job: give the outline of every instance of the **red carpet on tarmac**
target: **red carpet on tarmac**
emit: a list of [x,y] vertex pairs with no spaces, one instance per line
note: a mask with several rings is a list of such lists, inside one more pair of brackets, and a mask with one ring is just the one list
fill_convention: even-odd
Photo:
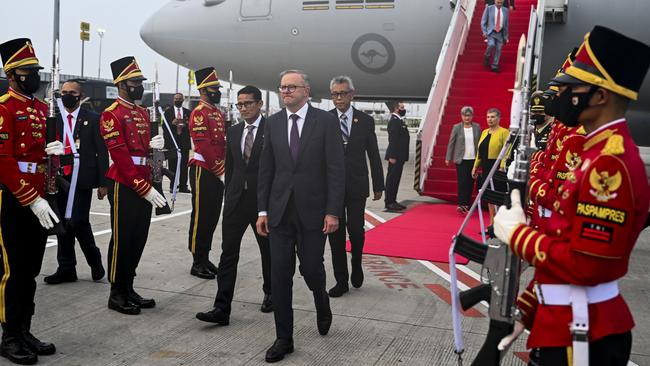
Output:
[[[411,208],[405,213],[366,232],[366,237],[364,247],[364,253],[371,254],[448,263],[449,259],[448,255],[451,239],[456,233],[464,218],[456,212],[456,205],[448,204],[420,204]],[[475,213],[464,231],[464,234],[480,241],[480,227],[478,215]],[[469,262],[464,258],[457,255],[457,263],[462,264]],[[488,218],[487,213],[483,213],[487,223]]]

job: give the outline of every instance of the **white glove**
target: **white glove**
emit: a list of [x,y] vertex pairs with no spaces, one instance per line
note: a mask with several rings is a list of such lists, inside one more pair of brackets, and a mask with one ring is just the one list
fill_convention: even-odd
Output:
[[503,338],[499,343],[497,347],[499,351],[506,351],[523,332],[525,328],[522,322],[516,321],[514,327],[513,332],[509,335]]
[[218,176],[219,180],[221,180],[223,184],[224,183],[225,185],[225,175],[223,174]]
[[509,180],[513,180],[514,178],[515,168],[515,164],[514,162],[515,161],[511,162],[507,169],[507,177]]
[[149,191],[144,197],[147,200],[154,206],[158,208],[162,208],[163,207],[167,204],[166,200],[163,195],[159,193],[156,189],[152,187]]
[[61,141],[54,141],[47,144],[45,150],[46,155],[55,155],[59,156],[64,154],[64,147]]
[[59,223],[59,219],[51,208],[46,200],[40,197],[39,196],[36,200],[29,205],[31,209],[38,219],[40,223],[45,229],[49,229],[53,228],[56,223]]
[[158,135],[154,137],[153,137],[150,142],[150,147],[153,149],[163,149],[165,141],[163,136],[162,135]]
[[510,237],[515,228],[520,224],[526,224],[526,217],[520,202],[520,194],[518,189],[514,189],[511,193],[511,207],[509,210],[505,205],[500,207],[494,218],[494,232],[497,238],[503,242],[509,244]]

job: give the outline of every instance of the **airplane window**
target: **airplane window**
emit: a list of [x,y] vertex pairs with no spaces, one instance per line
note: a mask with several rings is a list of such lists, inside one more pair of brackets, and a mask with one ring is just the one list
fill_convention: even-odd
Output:
[[217,5],[225,1],[226,0],[204,0],[204,6],[212,6]]

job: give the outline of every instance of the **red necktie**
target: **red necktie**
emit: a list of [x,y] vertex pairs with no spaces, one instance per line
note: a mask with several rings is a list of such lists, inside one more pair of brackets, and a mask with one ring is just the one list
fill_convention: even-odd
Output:
[[[64,153],[67,155],[72,154],[71,143],[70,139],[65,135],[65,131],[63,136],[66,136],[66,142],[65,149]],[[64,168],[64,175],[69,176],[72,172],[72,166],[70,165],[65,165]],[[67,115],[68,124],[70,128],[71,133],[72,131],[72,121],[73,117],[71,113]]]
[[501,13],[500,8],[496,8],[496,17],[495,32],[499,32],[501,31],[500,16]]

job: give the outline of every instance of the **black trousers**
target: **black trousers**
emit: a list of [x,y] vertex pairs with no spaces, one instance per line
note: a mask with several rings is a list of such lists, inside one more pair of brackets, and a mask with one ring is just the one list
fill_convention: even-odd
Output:
[[405,162],[403,161],[397,160],[395,164],[388,164],[388,168],[386,177],[385,194],[385,204],[387,205],[392,203],[396,203],[396,199],[402,174],[403,168]]
[[457,179],[458,185],[458,206],[469,206],[471,203],[471,198],[474,185],[474,180],[471,173],[474,163],[474,159],[470,160],[462,160],[460,164],[456,164]]
[[349,274],[347,265],[346,242],[346,228],[350,238],[351,248],[351,266],[361,266],[362,251],[365,239],[365,232],[364,225],[365,223],[364,214],[366,203],[366,198],[350,197],[346,197],[344,203],[344,209],[343,214],[339,219],[339,227],[337,231],[328,235],[332,256],[332,263],[334,271],[334,275],[337,283],[347,285],[349,278]]
[[190,182],[192,193],[192,209],[189,233],[189,249],[192,254],[201,255],[206,255],[211,250],[214,232],[219,221],[223,199],[224,185],[219,178],[210,171],[198,166],[192,165],[189,170],[192,178]]
[[108,278],[110,283],[115,284],[132,283],[147,240],[151,220],[152,206],[148,201],[141,197],[132,189],[115,181],[112,185],[109,184],[108,196],[111,209],[111,225],[112,233],[108,250]]
[[277,339],[293,339],[293,331],[292,287],[295,270],[296,254],[300,262],[299,270],[307,285],[314,295],[315,301],[318,296],[327,296],[326,287],[326,275],[323,260],[324,249],[326,236],[321,230],[308,230],[301,223],[292,196],[287,204],[283,218],[278,226],[270,228],[271,279],[272,297]]
[[[58,243],[57,248],[57,258],[59,271],[68,272],[75,272],[76,263],[75,244],[75,238],[79,241],[79,245],[90,267],[101,265],[101,253],[96,244],[89,220],[89,215],[92,199],[93,190],[76,188],[75,195],[71,218],[67,224],[65,233],[57,236]],[[68,197],[68,192],[60,190],[58,196],[58,202],[62,215],[65,213],[65,209]]]
[[[188,170],[189,150],[185,150],[181,149],[181,155],[179,183],[179,190],[183,190],[187,189],[188,175]],[[168,157],[168,168],[172,173],[176,174],[176,164],[178,163],[178,159],[175,151],[170,151]],[[172,180],[170,183],[170,190],[172,190],[174,182]]]
[[[632,340],[632,335],[630,331],[626,333],[611,335],[602,338],[589,344],[589,366],[627,366],[631,352]],[[572,361],[568,361],[568,357],[573,351],[572,347],[554,347],[550,348],[541,348],[532,352],[537,352],[538,359],[534,361],[532,356],[529,366],[567,366],[572,365]]]
[[265,294],[271,294],[271,264],[269,239],[258,235],[256,229],[256,223],[258,216],[256,190],[244,190],[234,211],[228,215],[224,215],[222,223],[222,252],[218,266],[219,270],[217,276],[218,289],[214,306],[229,314],[231,310],[231,304],[233,299],[237,274],[237,267],[240,255],[241,241],[246,229],[250,226],[253,231],[260,251],[262,266],[263,284],[262,288]]
[[35,308],[34,299],[36,288],[35,278],[40,271],[47,240],[47,233],[29,207],[21,206],[11,192],[0,187],[0,246],[2,265],[0,265],[0,323],[12,326],[30,318],[34,313]]

